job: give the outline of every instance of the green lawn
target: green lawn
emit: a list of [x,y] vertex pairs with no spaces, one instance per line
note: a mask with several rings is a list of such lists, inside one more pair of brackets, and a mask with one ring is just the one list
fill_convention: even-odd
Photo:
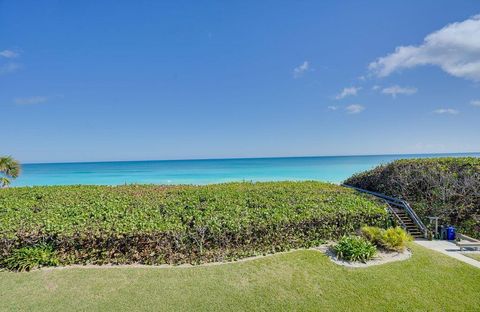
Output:
[[23,273],[0,272],[0,311],[133,311],[180,311],[184,310],[209,311],[246,311],[250,310],[279,311],[285,310],[380,311],[477,311],[480,306],[480,270],[463,263],[415,245],[413,258],[406,261],[362,269],[349,269],[332,264],[327,257],[316,251],[298,251],[245,262],[215,266],[188,268],[158,269],[152,268],[78,269],[48,270]]
[[473,259],[480,261],[480,253],[464,253],[464,255]]

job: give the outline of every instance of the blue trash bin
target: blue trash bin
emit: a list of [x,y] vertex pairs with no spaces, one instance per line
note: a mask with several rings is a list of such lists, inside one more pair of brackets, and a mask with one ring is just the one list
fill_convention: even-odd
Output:
[[455,228],[451,226],[449,226],[448,228],[447,226],[446,232],[447,240],[455,240]]

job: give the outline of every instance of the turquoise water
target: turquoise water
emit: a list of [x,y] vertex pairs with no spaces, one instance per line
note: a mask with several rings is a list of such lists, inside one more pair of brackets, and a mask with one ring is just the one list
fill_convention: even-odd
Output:
[[113,185],[129,183],[186,184],[202,184],[237,181],[317,180],[338,183],[355,173],[363,171],[399,158],[407,158],[449,156],[471,156],[480,157],[480,153],[473,154],[445,154],[353,156],[270,158],[228,159],[194,160],[144,161],[69,163],[29,164],[22,165],[22,176],[13,182],[12,186],[55,185],[80,184],[98,184]]

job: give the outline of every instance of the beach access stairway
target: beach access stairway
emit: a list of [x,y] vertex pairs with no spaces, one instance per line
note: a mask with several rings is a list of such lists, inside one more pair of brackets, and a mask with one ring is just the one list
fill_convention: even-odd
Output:
[[403,200],[378,193],[359,188],[344,184],[344,186],[355,189],[360,192],[369,194],[374,196],[384,201],[387,205],[389,211],[398,224],[408,232],[412,236],[417,239],[427,238],[428,234],[428,230],[421,220],[407,202]]

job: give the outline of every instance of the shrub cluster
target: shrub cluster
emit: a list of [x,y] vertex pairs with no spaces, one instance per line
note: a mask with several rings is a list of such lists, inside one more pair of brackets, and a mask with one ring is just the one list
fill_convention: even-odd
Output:
[[161,264],[199,263],[213,261],[222,261],[255,254],[273,252],[316,245],[324,240],[337,238],[353,233],[365,225],[385,226],[388,217],[383,204],[368,196],[358,194],[350,189],[318,182],[284,182],[250,183],[245,182],[200,186],[166,186],[144,185],[112,186],[61,186],[12,188],[0,190],[0,259],[10,259],[19,249],[34,247],[46,243],[54,249],[56,259],[62,264],[79,263],[83,264],[128,263]]
[[34,268],[37,268],[45,266],[56,266],[60,264],[60,263],[53,248],[46,244],[39,244],[35,246],[30,246],[14,249],[11,254],[3,258],[1,262],[2,267],[14,271],[28,271]]
[[356,236],[343,236],[333,248],[336,254],[339,259],[343,259],[349,261],[358,261],[365,262],[373,258],[376,254],[377,250],[375,246],[371,242],[367,240],[362,237]]
[[346,184],[396,197],[402,198],[408,201],[423,220],[428,225],[428,216],[439,216],[442,223],[456,226],[460,231],[480,239],[480,158],[470,157],[460,157],[458,158],[434,158],[398,160],[386,165],[382,165],[372,170],[357,174],[345,181]]
[[372,243],[379,247],[392,251],[401,251],[405,250],[407,243],[414,239],[403,229],[399,227],[393,227],[386,229],[375,227],[370,226],[366,226],[361,228],[362,236]]

